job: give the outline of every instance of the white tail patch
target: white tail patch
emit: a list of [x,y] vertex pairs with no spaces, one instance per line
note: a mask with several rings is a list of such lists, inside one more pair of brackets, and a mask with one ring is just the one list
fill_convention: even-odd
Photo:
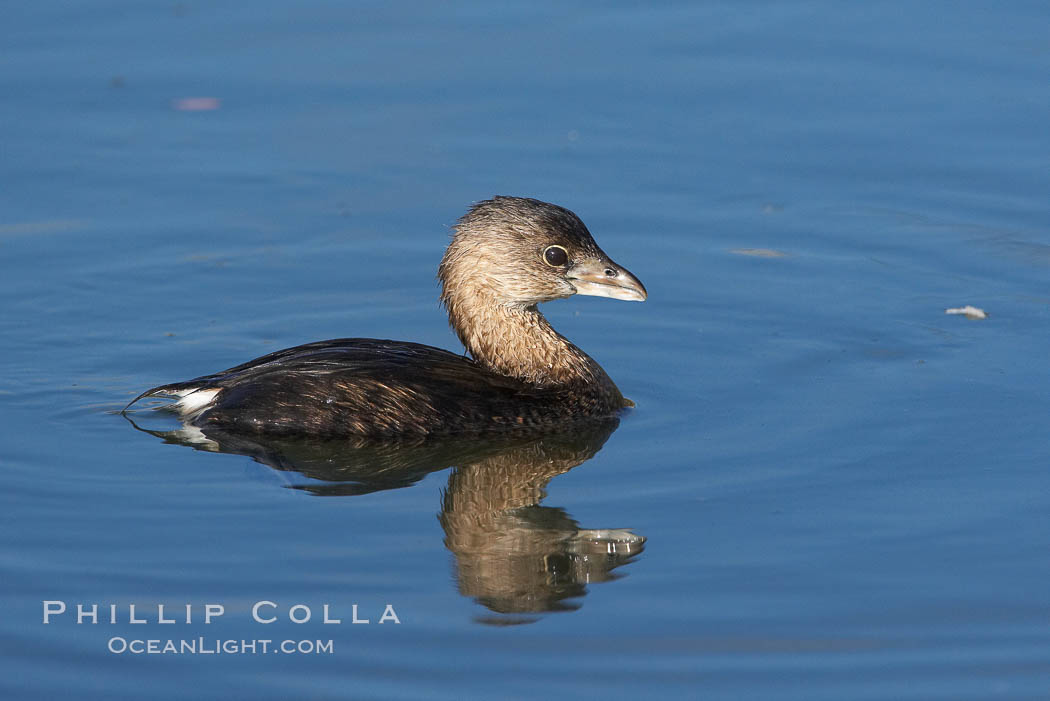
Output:
[[170,406],[183,417],[190,417],[201,412],[210,405],[217,395],[222,390],[219,388],[213,388],[209,389],[191,389],[174,393],[179,399]]

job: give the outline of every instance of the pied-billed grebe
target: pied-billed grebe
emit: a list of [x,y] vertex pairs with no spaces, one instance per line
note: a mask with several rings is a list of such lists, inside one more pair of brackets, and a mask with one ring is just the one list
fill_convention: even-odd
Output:
[[498,197],[474,205],[459,221],[438,272],[450,323],[473,359],[416,343],[368,339],[339,339],[312,343],[272,353],[221,372],[147,390],[127,406],[147,397],[165,396],[178,398],[171,406],[192,426],[261,433],[390,438],[525,427],[538,428],[557,426],[574,419],[610,416],[630,405],[598,363],[555,331],[536,307],[538,303],[579,294],[643,302],[648,294],[640,281],[602,252],[579,217],[565,208],[528,198]]

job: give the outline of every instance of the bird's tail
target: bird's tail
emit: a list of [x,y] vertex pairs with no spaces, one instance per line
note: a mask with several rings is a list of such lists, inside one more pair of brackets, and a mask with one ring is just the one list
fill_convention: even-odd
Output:
[[143,392],[130,401],[121,412],[123,414],[133,405],[145,398],[156,397],[171,397],[180,400],[168,406],[181,409],[178,405],[188,396],[204,389],[200,382],[178,382],[154,387]]

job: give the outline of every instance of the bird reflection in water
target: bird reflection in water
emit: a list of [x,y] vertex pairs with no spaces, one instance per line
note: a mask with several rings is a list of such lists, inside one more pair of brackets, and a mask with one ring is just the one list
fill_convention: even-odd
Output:
[[185,426],[174,431],[142,428],[128,415],[134,427],[171,442],[206,451],[241,454],[281,472],[301,475],[309,479],[292,478],[289,487],[321,496],[349,496],[410,486],[432,472],[453,467],[443,494],[438,519],[445,533],[444,545],[454,554],[459,591],[495,613],[477,618],[480,622],[503,625],[531,622],[541,613],[576,610],[590,583],[617,580],[615,569],[633,560],[643,550],[645,538],[625,529],[584,529],[561,508],[541,506],[549,481],[594,457],[620,422],[617,418],[571,424],[560,432],[519,431],[469,435],[407,442],[380,442],[350,439],[328,441],[248,435]]

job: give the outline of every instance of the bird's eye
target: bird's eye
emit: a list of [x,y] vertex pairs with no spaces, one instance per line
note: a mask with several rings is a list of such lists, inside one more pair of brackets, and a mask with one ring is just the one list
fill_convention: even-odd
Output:
[[549,265],[556,267],[564,266],[568,261],[568,255],[565,249],[561,246],[553,245],[546,248],[543,253],[544,260]]

